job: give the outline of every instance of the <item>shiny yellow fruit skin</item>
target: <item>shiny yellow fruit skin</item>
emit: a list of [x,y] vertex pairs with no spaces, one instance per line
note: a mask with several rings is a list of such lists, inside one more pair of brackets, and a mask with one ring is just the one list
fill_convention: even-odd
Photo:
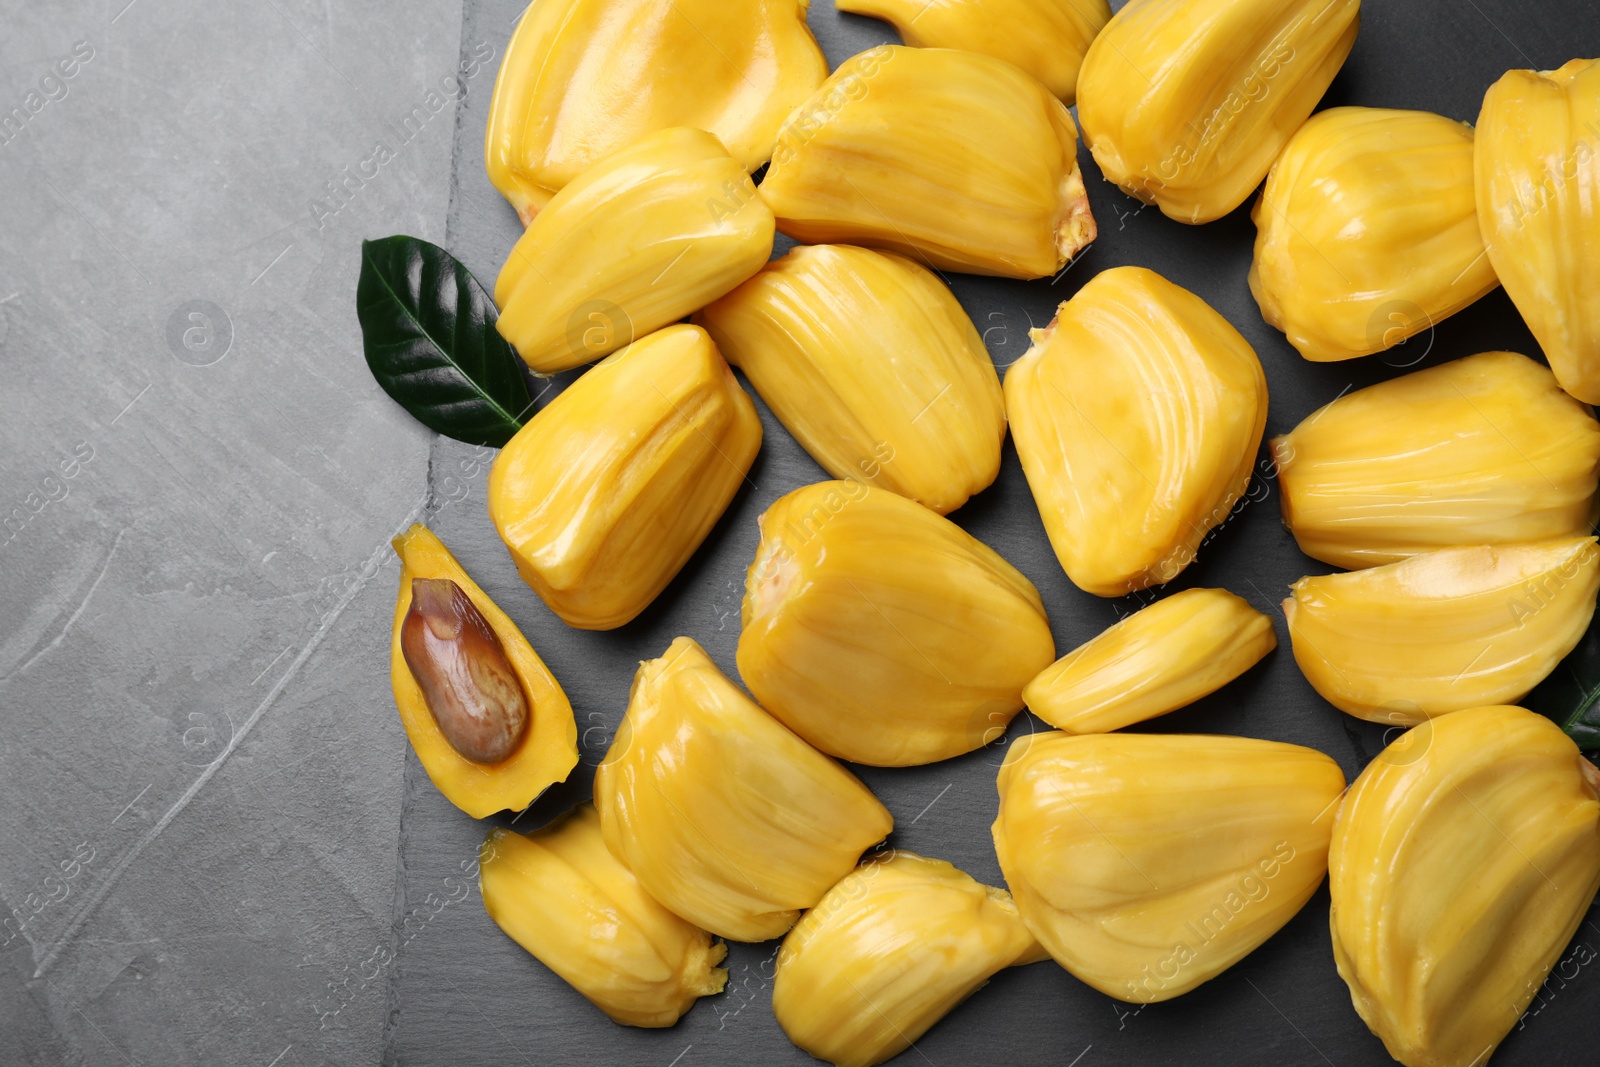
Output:
[[998,472],[1006,424],[1000,381],[981,338],[956,298],[935,274],[903,257],[844,245],[798,246],[694,318],[707,329],[728,361],[743,371],[761,397],[809,453],[834,477],[854,479],[907,496],[944,515],[993,482]]
[[1076,156],[1077,131],[1069,110],[1035,79],[1004,60],[954,49],[883,46],[852,57],[785,121],[760,193],[778,218],[777,229],[805,244],[844,243],[886,248],[935,268],[1019,278],[1053,275],[1094,238],[1096,232]]
[[1359,357],[1391,348],[1476,301],[1499,285],[1479,231],[1473,191],[1473,131],[1465,124],[1428,112],[1340,106],[1314,115],[1295,133],[1274,165],[1251,215],[1258,229],[1248,282],[1267,323],[1285,332],[1290,343],[1309,361],[1333,361]]
[[662,591],[705,538],[743,482],[761,443],[762,429],[754,407],[702,329],[683,324],[653,333],[597,364],[542,409],[508,443],[493,463],[488,480],[488,512],[524,579],[565,623],[582,629],[611,629],[630,621]]
[[1554,72],[1509,71],[1487,91],[1478,121],[1475,169],[1478,217],[1492,264],[1565,390],[1586,403],[1600,403],[1600,262],[1594,253],[1600,242],[1600,90],[1600,60],[1573,60]]
[[842,879],[790,932],[778,954],[772,996],[774,1014],[791,1041],[811,1055],[841,1067],[872,1067],[908,1049],[933,1025],[1003,968],[1046,958],[1005,890],[983,885],[949,863],[898,850],[869,860]]
[[1091,41],[1112,17],[1107,0],[834,0],[838,11],[879,18],[892,23],[907,46],[965,49],[1009,61],[1035,77],[1066,104],[1073,104],[1080,65]]
[[622,727],[596,774],[594,795],[607,846],[637,875],[647,890],[675,913],[721,936],[740,941],[762,941],[782,935],[855,865],[862,851],[886,837],[894,822],[886,809],[854,775],[804,742],[744,695],[692,639],[679,637],[659,659],[640,664]]
[[1410,725],[1438,715],[1520,699],[1554,670],[1588,630],[1600,584],[1600,556],[1591,537],[1533,543],[1442,549],[1366,570],[1301,579],[1283,604],[1296,660],[1310,683],[1327,700],[1345,712],[1372,721]]
[[702,128],[719,139],[748,173],[770,158],[780,124],[828,76],[827,62],[806,24],[807,0],[537,0],[520,19],[497,76],[486,133],[485,152],[489,181],[511,201],[526,225],[554,195],[587,168],[654,131],[670,127]]
[[1000,810],[992,829],[999,863],[1025,921],[1051,955],[1076,977],[1107,995],[1129,1002],[1150,1003],[1181,995],[1222,972],[1264,942],[1298,912],[1323,880],[1336,802],[1346,782],[1336,762],[1310,748],[1247,738],[1196,735],[1112,734],[1073,735],[1051,732],[1025,736],[1013,744],[999,773]]
[[1216,220],[1242,204],[1261,182],[1288,140],[1309,116],[1348,55],[1359,29],[1359,0],[1130,0],[1096,37],[1082,63],[1077,86],[1078,113],[1086,141],[1106,178],[1179,222],[1195,224]]
[[[469,816],[482,818],[502,810],[522,810],[553,783],[564,781],[577,762],[577,733],[571,706],[562,688],[514,623],[465,572],[444,544],[428,528],[416,523],[392,541],[401,565],[391,644],[391,684],[406,736],[438,791]],[[521,683],[533,715],[518,748],[508,759],[493,765],[476,764],[459,754],[443,736],[403,655],[400,630],[411,605],[411,581],[415,579],[450,579],[465,593],[492,628]]]
[[1444,547],[1536,541],[1587,535],[1592,521],[1600,448],[1600,429],[1591,410],[1562,392],[1550,370],[1515,352],[1486,352],[1406,375],[1344,395],[1310,415],[1291,432],[1270,442],[1280,484],[1283,518],[1305,555],[1348,570],[1369,567]]
[[1173,580],[1192,560],[1207,532],[1226,517],[1246,488],[1265,425],[1268,389],[1261,365],[1249,343],[1202,299],[1144,268],[1120,267],[1101,272],[1060,308],[1050,327],[1033,333],[1034,346],[1007,373],[1004,384],[1008,417],[1021,463],[1057,557],[1075,585],[1099,596],[1116,596]]
[[1408,1067],[1480,1067],[1519,1019],[1574,933],[1600,887],[1600,807],[1593,784],[1600,776],[1559,728],[1543,717],[1516,707],[1484,707],[1436,718],[1400,737],[1362,772],[1343,801],[1333,833],[1329,869],[1334,956],[1358,1012],[1396,1060]]
[[557,195],[517,242],[497,278],[494,295],[501,313],[495,327],[537,374],[549,374],[588,363],[687,316],[752,276],[768,261],[774,243],[774,219],[746,173],[712,136],[696,129],[674,128],[655,132],[586,171]]
[[773,503],[760,519],[761,541],[747,577],[736,663],[744,682],[763,707],[823,752],[860,764],[906,767],[946,759],[977,748],[1001,735],[1022,704],[1021,688],[1056,657],[1048,620],[1036,588],[997,553],[936,513],[895,494],[856,482],[824,482],[795,490]]
[[605,847],[595,809],[585,804],[544,829],[525,835],[499,828],[490,831],[480,850],[479,870],[482,896],[488,914],[503,931],[619,1024],[643,1027],[672,1026],[701,997],[723,991],[728,971],[715,965],[725,958],[726,946],[659,904]]
[[1030,711],[1049,724],[1070,733],[1106,733],[1177,710],[1237,678],[1277,646],[1271,620],[1237,596],[1222,589],[1194,588],[1177,593],[1130,615],[1051,665],[1024,688],[1023,697]]

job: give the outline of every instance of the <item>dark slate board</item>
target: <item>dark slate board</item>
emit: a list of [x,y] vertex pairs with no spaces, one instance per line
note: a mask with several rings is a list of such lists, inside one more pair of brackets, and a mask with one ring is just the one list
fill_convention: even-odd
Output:
[[[494,927],[465,871],[490,823],[530,828],[588,797],[595,768],[621,716],[636,662],[659,655],[675,635],[692,635],[732,677],[743,577],[757,542],[756,518],[777,496],[824,475],[763,407],[766,440],[747,485],[690,565],[640,620],[603,635],[567,629],[520,580],[484,513],[485,452],[442,440],[433,449],[434,528],[537,647],[571,696],[583,741],[580,768],[523,815],[474,823],[437,794],[413,756],[408,763],[386,1054],[389,1063],[410,1065],[621,1064],[673,1067],[814,1062],[785,1039],[770,1011],[773,944],[731,945],[729,991],[701,1002],[673,1030],[645,1031],[616,1026]],[[927,1034],[899,1063],[960,1064],[1384,1064],[1389,1058],[1356,1015],[1331,958],[1324,888],[1285,929],[1232,970],[1176,1001],[1137,1009],[1090,990],[1050,962],[1004,973]],[[1175,224],[1104,183],[1085,149],[1080,153],[1101,235],[1094,247],[1058,279],[1027,283],[956,275],[953,284],[1002,371],[1028,348],[1027,332],[1096,272],[1122,263],[1148,266],[1201,295],[1246,335],[1265,364],[1271,396],[1267,436],[1284,432],[1340,392],[1490,347],[1538,352],[1509,301],[1498,292],[1392,354],[1338,364],[1307,364],[1263,321],[1245,283],[1254,234],[1247,207],[1201,229]],[[1600,54],[1600,5],[1590,0],[1548,0],[1535,6],[1511,0],[1368,0],[1360,40],[1323,104],[1412,107],[1474,121],[1484,91],[1507,67],[1553,68],[1573,56]],[[1276,618],[1282,648],[1224,691],[1153,724],[1162,731],[1235,733],[1314,746],[1336,758],[1352,778],[1384,744],[1384,729],[1342,715],[1314,694],[1292,661],[1278,601],[1295,578],[1329,569],[1302,556],[1280,522],[1277,488],[1259,472],[1247,503],[1168,592],[1193,585],[1224,586]],[[947,859],[983,881],[1000,882],[988,830],[998,804],[993,780],[1007,741],[961,758],[913,770],[856,769],[897,818],[892,844]],[[1005,556],[1040,587],[1061,652],[1078,645],[1151,597],[1104,601],[1073,588],[1053,556],[1009,442],[998,482],[952,517]],[[1594,1064],[1589,1022],[1600,1009],[1600,968],[1585,965],[1600,944],[1600,914],[1590,913],[1568,958],[1495,1064]],[[482,141],[488,93],[475,87],[465,103],[457,136],[448,244],[485,282],[491,282],[520,230],[514,215],[483,176]],[[809,18],[832,63],[895,36],[886,24],[839,14],[818,0]],[[523,0],[468,0],[462,54],[484,41],[502,54]],[[1043,727],[1023,713],[1008,736]]]

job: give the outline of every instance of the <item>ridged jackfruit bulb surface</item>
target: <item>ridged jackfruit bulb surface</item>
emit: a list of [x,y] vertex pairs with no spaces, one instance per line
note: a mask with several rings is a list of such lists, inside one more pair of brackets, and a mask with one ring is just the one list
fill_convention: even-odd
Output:
[[485,153],[489,177],[528,224],[555,194],[588,167],[656,130],[679,126],[707,130],[724,144],[746,172],[752,172],[770,157],[780,123],[828,76],[827,62],[806,24],[807,0],[540,0],[531,4],[518,23],[497,76],[487,127]]
[[1600,403],[1600,261],[1594,250],[1600,246],[1600,80],[1600,60],[1574,60],[1551,72],[1511,70],[1488,90],[1478,120],[1475,170],[1478,218],[1492,264],[1565,390],[1586,403]]
[[1359,26],[1359,0],[1130,0],[1092,42],[1078,75],[1077,102],[1085,139],[1106,178],[1177,221],[1194,224],[1215,221],[1243,203],[1261,182],[1291,136],[1307,120],[1352,48]]
[[737,662],[742,679],[764,708],[822,751],[857,763],[905,767],[950,758],[996,740],[1022,705],[1022,687],[1056,657],[1048,620],[1036,587],[998,554],[941,516],[901,496],[854,481],[803,486],[774,502],[760,518],[761,540],[746,580]]
[[901,256],[843,245],[798,246],[693,319],[709,331],[725,358],[745,374],[765,402],[803,446],[833,477],[857,480],[907,496],[943,514],[955,509],[997,477],[1006,425],[1000,381],[985,346],[960,303],[936,274]]
[[1107,0],[834,0],[837,10],[891,21],[906,46],[965,49],[1009,61],[1035,77],[1066,104],[1073,104],[1080,65],[1091,41],[1112,17]]
[[644,662],[636,675],[624,721],[596,775],[594,796],[608,847],[635,873],[649,892],[679,915],[719,935],[741,941],[760,941],[780,936],[854,866],[863,851],[886,836],[894,824],[887,810],[852,774],[801,740],[750,700],[691,639],[679,637],[659,659]]
[[557,195],[517,242],[497,278],[494,295],[501,312],[496,328],[537,374],[549,374],[588,363],[687,316],[751,277],[768,261],[774,243],[774,219],[746,173],[713,136],[698,130],[674,128],[653,133],[590,168]]
[[947,862],[895,850],[885,856],[871,858],[841,880],[790,932],[778,954],[772,996],[774,1014],[790,1040],[813,1056],[841,1067],[871,1067],[911,1047],[931,1026],[1003,968],[1046,958],[1006,891],[981,884]]
[[1346,713],[1374,721],[1410,725],[1432,716],[1520,699],[1554,670],[1587,632],[1600,586],[1600,556],[1593,536],[1536,543],[1442,549],[1366,570],[1300,579],[1283,603],[1296,660],[1314,689]]
[[1000,808],[993,833],[999,864],[1026,923],[1053,957],[1078,978],[1112,998],[1150,1004],[1180,995],[1213,978],[1265,941],[1295,915],[1323,881],[1335,807],[1346,782],[1336,762],[1317,751],[1293,745],[1239,737],[1047,733],[1027,735],[1013,744],[999,773]]
[[1341,396],[1271,443],[1280,485],[1283,518],[1305,554],[1338,567],[1354,569],[1388,563],[1437,548],[1535,541],[1586,536],[1593,520],[1597,470],[1600,465],[1600,429],[1591,410],[1562,391],[1548,368],[1512,352],[1486,352],[1415,372]]
[[1334,958],[1359,1014],[1396,1060],[1408,1067],[1480,1067],[1519,1020],[1574,934],[1600,888],[1600,774],[1552,721],[1520,708],[1500,706],[1466,710],[1431,720],[1401,736],[1363,770],[1340,806],[1328,865]]
[[485,910],[501,929],[619,1024],[643,1027],[670,1027],[701,997],[723,991],[728,971],[716,966],[726,955],[726,946],[662,906],[644,890],[634,875],[605,848],[596,811],[586,804],[547,827],[525,835],[497,827],[489,833],[480,850],[479,873]]
[[1054,727],[1072,733],[1105,733],[1179,709],[1222,687],[1249,669],[1277,645],[1271,620],[1225,589],[1194,588],[1176,593],[1132,614],[1051,665],[1024,688],[1023,697],[1030,711]]
[[1036,79],[1004,60],[955,49],[882,46],[852,57],[785,121],[760,191],[784,233],[806,244],[840,242],[890,249],[934,268],[1019,278],[1052,275],[1093,240],[1096,230],[1076,158],[1077,131],[1069,110]]
[[744,481],[762,440],[759,416],[704,330],[681,324],[648,335],[593,367],[543,408],[506,444],[491,468],[487,489],[489,515],[525,580],[564,622],[583,629],[611,629],[630,621],[662,591],[705,538]]
[[1305,358],[1315,361],[1345,360],[1393,348],[1477,300],[1499,285],[1480,234],[1473,190],[1473,131],[1465,124],[1428,112],[1340,106],[1314,115],[1295,133],[1274,165],[1252,214],[1258,231],[1249,282],[1266,322],[1279,329]]
[[1004,385],[1008,418],[1021,463],[1057,557],[1075,585],[1099,596],[1116,596],[1173,580],[1195,557],[1202,539],[1227,516],[1246,488],[1265,425],[1268,389],[1259,359],[1244,338],[1202,299],[1144,268],[1120,267],[1100,272],[1060,308],[1051,325],[1032,334],[1034,345],[1006,374]]

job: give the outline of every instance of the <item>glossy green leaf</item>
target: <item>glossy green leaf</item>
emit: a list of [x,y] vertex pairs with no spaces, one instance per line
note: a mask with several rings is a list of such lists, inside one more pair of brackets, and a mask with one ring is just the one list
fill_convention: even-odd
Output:
[[1521,701],[1522,706],[1551,718],[1585,751],[1600,750],[1600,621],[1589,630],[1573,651],[1557,666],[1550,676]]
[[367,362],[378,384],[415,418],[436,432],[472,444],[502,447],[530,416],[533,406],[520,358],[494,327],[498,314],[491,297],[458,260],[440,247],[413,237],[397,235],[363,243],[356,302]]

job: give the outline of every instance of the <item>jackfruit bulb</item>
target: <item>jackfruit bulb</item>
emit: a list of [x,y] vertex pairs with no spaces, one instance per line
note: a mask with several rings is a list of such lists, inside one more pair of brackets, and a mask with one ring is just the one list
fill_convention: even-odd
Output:
[[1239,737],[1048,733],[1027,735],[1013,744],[999,773],[1000,809],[992,830],[999,863],[1025,922],[1052,956],[1076,977],[1109,996],[1137,1004],[1177,997],[1214,977],[1255,949],[1297,913],[1323,880],[1335,807],[1346,782],[1336,762],[1319,752],[1299,746]]
[[898,850],[871,858],[840,881],[789,933],[778,953],[772,992],[773,1011],[789,1039],[813,1056],[841,1067],[871,1067],[911,1047],[931,1026],[1005,967],[1046,959],[1006,891],[981,884],[947,862]]
[[741,941],[760,941],[780,936],[854,866],[863,850],[883,839],[893,826],[889,813],[852,774],[801,740],[742,693],[692,639],[678,637],[661,658],[643,663],[636,675],[624,721],[596,775],[594,795],[607,845],[637,876],[650,893],[680,915],[718,935]]
[[1099,596],[1116,596],[1173,580],[1193,560],[1207,534],[1227,517],[1247,486],[1265,425],[1268,386],[1260,363],[1249,343],[1202,299],[1144,268],[1120,267],[1100,272],[1060,308],[1049,327],[1033,332],[1033,347],[1007,373],[1004,384],[1008,416],[1021,463],[1057,557],[1075,585]]
[[1280,488],[1283,518],[1305,555],[1349,570],[1388,563],[1434,549],[1582,537],[1590,533],[1600,453],[1600,429],[1591,410],[1562,391],[1548,368],[1512,352],[1486,352],[1415,372],[1341,396],[1271,443]]
[[1095,226],[1077,162],[1077,129],[1066,106],[1035,78],[1002,59],[954,49],[881,46],[849,59],[785,121],[760,191],[785,234],[807,244],[842,242],[893,250],[934,268],[1019,278],[1053,275],[1096,236]]
[[948,520],[901,496],[857,482],[824,482],[793,491],[775,502],[760,518],[761,540],[747,576],[737,660],[742,679],[765,708],[822,751],[855,762],[881,766],[918,765],[959,755],[997,739],[1022,705],[1022,687],[1056,657],[1049,624],[1036,588],[1003,558]]
[[821,84],[828,72],[827,62],[805,23],[809,0],[539,0],[528,7],[518,23],[497,76],[486,132],[485,153],[489,178],[528,224],[555,194],[587,168],[656,130],[680,126],[706,130],[722,142],[748,174],[769,159],[782,119]]
[[1195,224],[1216,220],[1241,205],[1260,183],[1292,134],[1306,121],[1351,50],[1359,27],[1359,0],[1130,0],[1094,39],[1080,69],[1076,96],[1085,139],[1106,178],[1179,222]]
[[1600,773],[1552,721],[1518,707],[1490,706],[1435,718],[1401,736],[1368,765],[1345,796],[1334,828],[1329,865],[1330,919],[1335,960],[1357,1011],[1395,1059],[1408,1067],[1481,1067],[1526,1010],[1587,913],[1600,886]]
[[1248,281],[1267,322],[1280,330],[1304,357],[1317,362],[1349,359],[1389,349],[1426,330],[1490,292],[1499,284],[1480,235],[1473,193],[1473,131],[1465,124],[1428,112],[1340,106],[1314,115],[1295,133],[1274,166],[1252,214],[1258,232]]
[[829,473],[900,493],[944,515],[990,484],[998,473],[1005,430],[1004,403],[998,376],[976,328],[946,285],[928,269],[900,256],[843,245],[798,246],[697,316],[729,362],[740,369],[783,423]]
[[1600,60],[1572,60],[1555,71],[1511,70],[1487,91],[1478,120],[1475,160],[1477,213],[1491,264],[1543,351],[1563,388],[1585,403],[1600,403],[1600,264],[1594,252],[1600,240]]

